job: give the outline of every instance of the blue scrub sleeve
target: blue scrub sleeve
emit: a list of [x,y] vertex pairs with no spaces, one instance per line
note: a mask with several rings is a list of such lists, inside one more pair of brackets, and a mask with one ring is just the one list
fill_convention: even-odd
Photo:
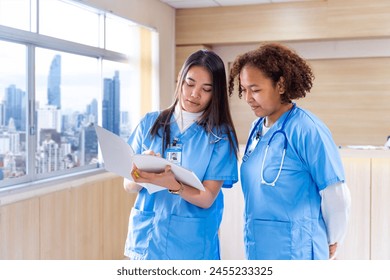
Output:
[[303,155],[309,171],[313,179],[316,183],[319,189],[322,190],[328,186],[340,182],[344,182],[345,179],[344,170],[338,148],[334,142],[330,131],[323,123],[317,120],[314,126],[311,126],[309,130],[304,132],[304,140],[303,149],[301,149]]
[[231,188],[238,180],[238,174],[237,159],[233,150],[231,149],[230,144],[226,137],[216,143],[215,144],[210,162],[203,180],[221,180],[225,182],[222,187],[227,188]]
[[136,154],[137,154],[141,153],[142,145],[142,123],[139,123],[134,130],[130,136],[127,142],[133,149]]
[[146,142],[145,144],[146,138],[146,136],[149,132],[159,114],[159,112],[150,112],[152,113],[148,113],[144,116],[136,127],[131,134],[127,142],[133,149],[136,154],[140,154],[146,149],[144,148],[149,148],[147,144]]

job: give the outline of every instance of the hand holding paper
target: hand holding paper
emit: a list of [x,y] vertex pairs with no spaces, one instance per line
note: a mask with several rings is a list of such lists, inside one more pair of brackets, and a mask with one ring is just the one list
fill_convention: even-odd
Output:
[[181,186],[181,183],[178,183],[177,178],[176,180],[175,175],[172,171],[172,165],[166,165],[164,170],[161,171],[159,170],[154,171],[150,172],[143,170],[140,169],[134,164],[131,174],[134,179],[134,181],[137,184],[147,183],[151,183],[155,185],[165,187],[165,189],[171,189],[176,188],[177,184]]
[[[203,185],[196,175],[191,171],[170,162],[163,158],[151,155],[139,154],[135,154],[131,146],[118,136],[111,132],[95,124],[95,128],[97,135],[103,158],[105,169],[118,175],[133,181],[133,179],[130,173],[133,163],[141,170],[158,173],[164,171],[166,166],[169,165],[177,180],[182,182],[187,185],[194,187],[200,190],[205,190]],[[164,187],[146,183],[141,183],[148,191],[150,193],[165,189]]]

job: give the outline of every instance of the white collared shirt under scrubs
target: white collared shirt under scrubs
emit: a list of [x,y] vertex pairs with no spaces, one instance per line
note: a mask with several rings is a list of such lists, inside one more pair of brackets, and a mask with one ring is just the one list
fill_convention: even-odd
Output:
[[[192,260],[201,259],[220,259],[218,231],[221,222],[223,210],[223,195],[221,190],[211,207],[204,209],[196,206],[186,201],[179,195],[174,195],[165,190],[150,194],[143,187],[139,193],[130,214],[128,235],[125,247],[125,255],[132,259],[188,259]],[[208,133],[195,122],[181,133],[174,117],[171,118],[171,139],[177,138],[182,148],[182,166],[193,171],[201,181],[208,180],[220,180],[224,181],[223,187],[231,187],[238,179],[237,159],[231,149],[226,135],[219,135],[222,139]],[[136,153],[143,153],[142,147],[147,147],[155,152],[161,153],[161,137],[152,138],[149,131],[160,112],[147,113],[133,132],[128,141]]]
[[[241,181],[245,202],[245,215],[244,238],[247,259],[328,259],[329,251],[326,228],[321,212],[321,200],[320,191],[331,185],[345,180],[344,171],[338,149],[334,142],[328,129],[317,117],[302,109],[294,106],[285,124],[284,129],[287,140],[287,147],[284,161],[279,177],[274,186],[262,184],[261,179],[261,167],[264,157],[267,144],[274,132],[280,129],[290,111],[284,113],[265,135],[260,138],[256,146],[251,154],[243,157],[241,168]],[[263,177],[266,182],[273,182],[279,172],[285,138],[279,133],[273,137],[263,166]],[[255,139],[257,130],[262,128],[262,121],[258,119],[253,123],[245,154]]]

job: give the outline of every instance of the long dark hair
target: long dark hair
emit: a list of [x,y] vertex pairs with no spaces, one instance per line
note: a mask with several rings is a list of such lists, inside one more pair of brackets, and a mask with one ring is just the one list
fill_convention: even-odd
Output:
[[204,67],[212,75],[212,98],[199,120],[198,124],[204,128],[207,132],[211,132],[219,136],[223,133],[227,134],[230,145],[236,156],[238,151],[238,142],[236,133],[231,116],[228,99],[226,73],[224,64],[221,58],[215,52],[208,50],[200,50],[191,54],[184,63],[179,74],[175,92],[175,98],[173,104],[166,109],[162,111],[151,128],[151,136],[158,136],[163,138],[162,149],[163,155],[170,142],[170,120],[174,112],[176,106],[180,101],[182,97],[182,87],[187,73],[191,67],[196,66]]

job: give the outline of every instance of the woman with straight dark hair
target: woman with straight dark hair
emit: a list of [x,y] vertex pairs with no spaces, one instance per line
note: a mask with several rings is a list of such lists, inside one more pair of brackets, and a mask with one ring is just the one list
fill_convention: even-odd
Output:
[[[208,50],[199,50],[188,57],[179,74],[174,102],[171,106],[160,112],[153,112],[146,114],[129,138],[128,142],[136,153],[145,153],[166,158],[170,161],[194,172],[203,184],[204,190],[200,190],[177,180],[169,165],[160,173],[147,172],[139,169],[134,165],[131,171],[133,181],[125,179],[124,187],[127,192],[137,191],[138,195],[130,215],[128,235],[125,247],[125,255],[132,259],[220,259],[218,231],[221,222],[223,210],[223,200],[222,187],[231,187],[238,180],[237,163],[237,138],[230,112],[228,101],[226,73],[223,61],[217,54]],[[151,193],[144,187],[145,183],[162,186],[163,190]]]

